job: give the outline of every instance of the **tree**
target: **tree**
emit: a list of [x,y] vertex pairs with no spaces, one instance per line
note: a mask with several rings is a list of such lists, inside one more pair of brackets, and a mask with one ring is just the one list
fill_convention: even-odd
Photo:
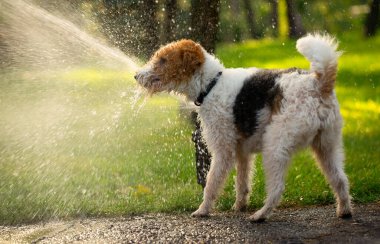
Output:
[[229,38],[229,41],[235,41],[240,42],[242,39],[242,30],[240,24],[240,0],[229,0],[229,6],[231,6],[230,10],[231,12],[230,13],[232,17],[231,20],[230,25],[229,25],[232,31],[231,34],[227,34],[227,30],[223,32],[224,36],[220,39]]
[[176,40],[176,21],[175,23],[177,8],[178,10],[177,1],[178,0],[166,0],[165,5],[165,13],[164,32],[164,42],[168,43],[169,42]]
[[288,21],[289,29],[289,37],[292,38],[298,38],[302,36],[306,33],[304,28],[302,24],[302,20],[301,16],[297,10],[295,3],[293,0],[286,0],[287,12]]
[[191,37],[196,41],[200,42],[201,44],[208,52],[213,53],[215,49],[216,42],[219,25],[220,1],[218,0],[191,0],[191,31],[192,29]]
[[159,46],[159,24],[157,20],[157,16],[158,4],[155,0],[144,0],[142,1],[138,1],[138,12],[140,16],[137,22],[141,25],[143,33],[140,33],[139,40],[139,49],[142,53],[140,54],[143,56],[150,57],[156,50]]
[[252,38],[256,39],[260,38],[260,35],[257,30],[257,26],[255,24],[255,15],[253,10],[251,4],[250,0],[243,0],[246,11],[247,24],[248,24],[250,35]]
[[[191,0],[191,38],[194,40],[199,42],[208,52],[212,53],[214,52],[217,38],[217,34],[219,26],[220,0]],[[207,173],[210,167],[211,159],[211,155],[210,155],[202,137],[202,131],[199,120],[195,119],[195,130],[193,134],[193,142],[195,143],[196,155],[196,166],[198,183],[205,187]],[[196,118],[198,116],[195,111],[192,116]]]
[[376,33],[376,31],[379,26],[379,10],[380,0],[372,0],[371,4],[370,5],[370,11],[367,16],[365,24],[365,34],[367,37],[371,37],[375,35]]
[[277,37],[278,35],[278,0],[270,0],[271,9],[270,14],[270,25],[272,29],[272,32],[273,36]]
[[158,3],[154,0],[103,0],[104,10],[99,16],[102,27],[102,32],[107,36],[111,43],[123,51],[137,56],[143,58],[148,58],[159,47],[159,24],[157,20]]

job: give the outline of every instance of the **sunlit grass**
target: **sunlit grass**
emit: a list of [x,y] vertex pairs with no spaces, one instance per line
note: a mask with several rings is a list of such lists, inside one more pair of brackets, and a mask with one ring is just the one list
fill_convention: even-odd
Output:
[[[141,100],[133,107],[131,101],[135,87],[131,72],[116,70],[82,67],[74,69],[38,73],[25,72],[6,74],[1,78],[0,102],[0,224],[12,224],[56,218],[66,218],[92,216],[114,216],[145,212],[173,212],[194,210],[201,201],[202,191],[196,180],[194,156],[194,147],[191,141],[192,127],[179,111],[179,101],[170,96],[162,95],[151,98],[140,109]],[[380,200],[380,129],[378,125],[380,117],[380,67],[377,60],[380,55],[380,37],[369,41],[342,37],[341,45],[345,52],[341,59],[336,90],[345,122],[343,131],[346,156],[346,170],[350,180],[354,202],[367,202]],[[227,67],[247,67],[251,66],[271,68],[298,67],[308,69],[309,63],[295,51],[295,41],[279,41],[267,39],[262,41],[248,41],[244,43],[219,45],[217,55]],[[310,152],[306,150],[296,154],[289,170],[282,206],[287,206],[332,203],[334,199],[331,190],[318,169]],[[250,210],[260,207],[265,197],[263,173],[260,154],[257,161],[257,170],[250,205]],[[228,179],[225,190],[217,204],[217,210],[227,210],[234,202],[233,173]],[[7,83],[9,76],[13,81]]]
[[[72,81],[79,82],[83,84],[90,83],[93,85],[95,84],[102,85],[109,85],[113,83],[104,81],[124,81],[130,84],[132,83],[131,78],[134,73],[129,71],[115,70],[100,69],[90,68],[79,68],[66,71],[61,73],[60,78],[64,81]],[[57,75],[57,73],[54,74]]]

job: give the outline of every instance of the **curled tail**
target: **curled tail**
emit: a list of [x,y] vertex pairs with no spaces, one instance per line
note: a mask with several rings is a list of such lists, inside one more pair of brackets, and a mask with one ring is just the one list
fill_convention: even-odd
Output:
[[321,86],[320,88],[323,95],[329,95],[333,91],[336,78],[337,70],[338,59],[343,52],[337,51],[338,44],[335,39],[327,35],[313,34],[309,34],[302,38],[298,39],[296,46],[297,50],[308,59],[311,63],[311,71],[315,73],[317,78],[320,82]]

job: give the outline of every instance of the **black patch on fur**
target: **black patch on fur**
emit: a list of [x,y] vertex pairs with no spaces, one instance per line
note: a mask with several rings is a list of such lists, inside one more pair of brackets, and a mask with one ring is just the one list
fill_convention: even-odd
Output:
[[233,109],[235,124],[238,130],[245,138],[253,135],[258,125],[258,112],[267,105],[272,106],[274,100],[276,96],[281,96],[281,90],[275,81],[280,76],[285,73],[291,73],[293,72],[304,73],[304,71],[294,68],[283,70],[275,70],[263,69],[254,74],[246,80],[239,94],[237,95]]

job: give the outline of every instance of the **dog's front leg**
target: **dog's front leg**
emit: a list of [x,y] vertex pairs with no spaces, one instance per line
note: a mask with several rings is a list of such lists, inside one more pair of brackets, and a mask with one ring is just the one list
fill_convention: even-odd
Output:
[[192,213],[192,217],[203,217],[208,216],[211,209],[226,178],[232,167],[234,163],[235,151],[229,150],[230,146],[227,147],[220,147],[220,149],[213,153],[213,156],[210,170],[207,176],[206,186],[204,190],[204,196],[202,204],[199,206],[198,210]]

